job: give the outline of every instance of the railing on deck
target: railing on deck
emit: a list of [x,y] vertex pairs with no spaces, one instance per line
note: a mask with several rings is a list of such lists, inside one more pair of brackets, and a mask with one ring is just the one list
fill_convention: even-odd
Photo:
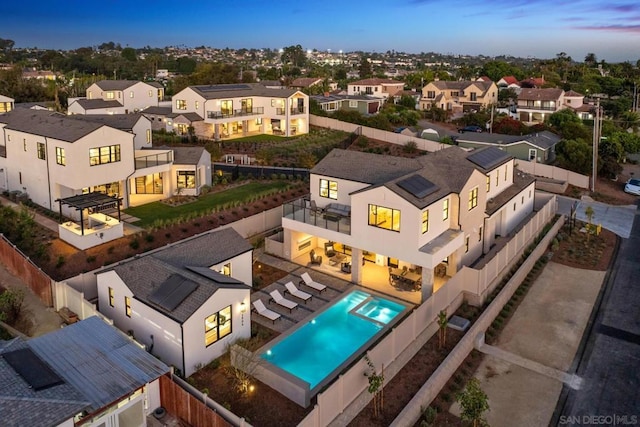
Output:
[[288,202],[283,204],[283,218],[290,219],[326,229],[346,234],[351,234],[351,218],[349,217],[326,212],[321,208],[313,209],[307,206],[308,200],[303,198]]
[[173,155],[172,151],[169,151],[165,153],[156,154],[140,157],[135,157],[135,169],[142,169],[150,167],[172,163],[173,161]]
[[207,111],[207,118],[212,119],[221,119],[233,117],[239,117],[255,115],[264,114],[264,107],[252,107],[254,108],[236,109],[232,111]]

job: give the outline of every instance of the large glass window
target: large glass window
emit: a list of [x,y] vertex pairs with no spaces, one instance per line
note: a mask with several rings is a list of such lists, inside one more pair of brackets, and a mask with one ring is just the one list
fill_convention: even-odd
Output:
[[443,221],[448,219],[449,215],[449,200],[447,199],[446,198],[443,202]]
[[186,110],[187,108],[187,104],[186,100],[182,100],[178,99],[177,101],[176,99],[176,109],[181,110]]
[[162,173],[158,173],[135,178],[136,194],[163,194],[164,192],[163,188]]
[[244,113],[251,113],[252,111],[252,98],[248,98],[246,99],[241,99],[241,108]]
[[324,179],[320,179],[320,196],[323,197],[332,199],[337,200],[338,196],[338,182]]
[[429,211],[427,210],[422,212],[422,221],[421,230],[422,234],[428,232],[429,226]]
[[232,329],[231,306],[227,306],[227,307],[205,318],[205,344],[207,347],[231,333]]
[[222,100],[220,106],[221,104],[221,114],[224,116],[232,116],[233,114],[233,101],[231,100]]
[[43,143],[37,143],[37,155],[38,159],[46,160],[46,155],[45,144]]
[[60,165],[66,165],[66,162],[65,149],[60,147],[56,147],[56,163]]
[[220,272],[222,274],[230,277],[232,274],[231,263],[224,264]]
[[196,187],[195,171],[177,171],[177,188],[195,189]]
[[471,210],[477,206],[478,202],[478,188],[476,187],[470,191],[469,194],[468,209]]
[[369,205],[368,224],[376,227],[394,231],[400,231],[400,210],[374,205]]
[[118,162],[121,160],[120,151],[120,144],[116,145],[106,146],[94,148],[90,148],[90,164],[91,166],[104,164]]
[[115,99],[115,93],[111,91],[106,93],[106,99]]

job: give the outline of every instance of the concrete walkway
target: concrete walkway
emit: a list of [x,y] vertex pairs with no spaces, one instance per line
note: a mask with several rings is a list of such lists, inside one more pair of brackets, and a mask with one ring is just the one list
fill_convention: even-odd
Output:
[[587,196],[583,196],[581,200],[576,199],[563,196],[558,196],[558,214],[570,215],[571,207],[574,203],[577,203],[576,216],[577,219],[587,223],[588,219],[585,213],[587,207],[591,207],[594,212],[592,220],[593,224],[601,224],[603,228],[607,229],[624,238],[629,238],[637,210],[637,205],[620,206],[610,205],[595,201]]

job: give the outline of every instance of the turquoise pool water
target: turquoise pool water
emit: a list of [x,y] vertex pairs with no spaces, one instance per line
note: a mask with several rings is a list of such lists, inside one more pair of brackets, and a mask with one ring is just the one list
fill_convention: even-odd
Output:
[[348,294],[332,306],[261,354],[263,359],[309,383],[311,390],[343,363],[370,339],[383,329],[386,325],[407,307],[392,301],[357,290]]

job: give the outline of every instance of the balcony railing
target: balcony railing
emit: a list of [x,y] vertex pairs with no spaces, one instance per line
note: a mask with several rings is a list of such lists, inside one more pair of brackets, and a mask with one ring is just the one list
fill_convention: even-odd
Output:
[[151,155],[140,157],[135,157],[135,170],[140,169],[167,164],[173,163],[173,151]]
[[255,115],[259,115],[264,114],[264,107],[253,107],[255,108],[243,109],[239,109],[231,111],[224,111],[226,112],[218,111],[207,111],[207,118],[212,119],[222,119],[236,117],[241,117]]
[[351,235],[351,218],[349,217],[325,212],[321,209],[312,209],[306,206],[307,199],[299,199],[283,204],[283,217],[315,226],[325,229]]
[[523,105],[518,105],[518,109],[525,110],[549,111],[556,111],[557,107],[553,106],[543,106]]
[[292,107],[290,110],[290,114],[294,115],[299,114],[305,114],[306,110],[304,107]]

